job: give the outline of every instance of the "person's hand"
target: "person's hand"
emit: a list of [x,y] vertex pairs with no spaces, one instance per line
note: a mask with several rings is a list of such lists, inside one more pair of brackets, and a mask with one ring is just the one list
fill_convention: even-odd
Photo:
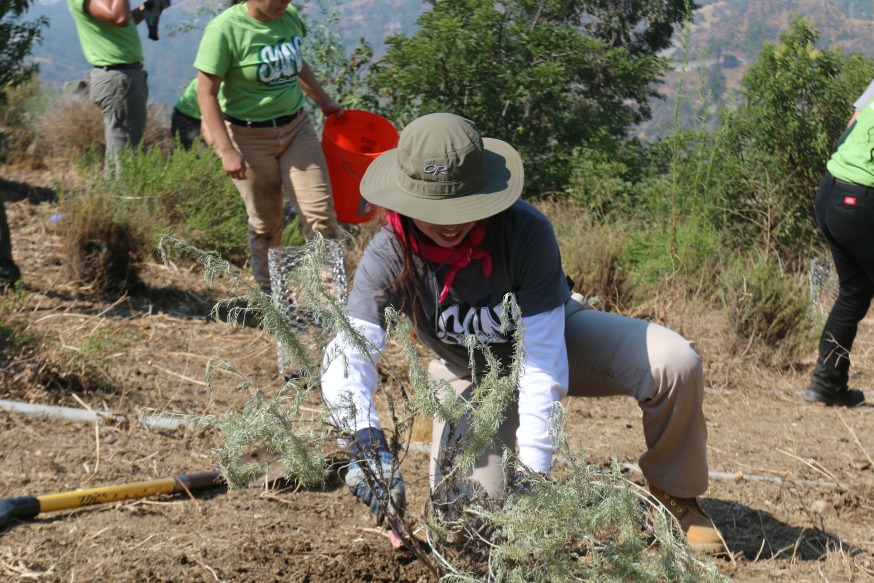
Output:
[[245,161],[239,151],[231,145],[220,150],[218,153],[221,159],[223,168],[226,174],[233,179],[246,180],[246,166]]
[[350,492],[368,507],[380,526],[388,519],[390,527],[395,528],[395,518],[402,516],[406,509],[406,499],[404,481],[399,469],[392,474],[393,458],[382,431],[372,428],[368,428],[356,432],[348,447],[352,459],[345,480]]
[[336,113],[341,114],[346,110],[340,104],[336,102],[331,100],[321,105],[320,108],[325,117]]

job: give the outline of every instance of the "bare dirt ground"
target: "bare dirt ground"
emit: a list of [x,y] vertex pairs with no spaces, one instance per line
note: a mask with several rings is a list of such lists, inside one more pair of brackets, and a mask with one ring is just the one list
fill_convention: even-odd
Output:
[[[210,308],[228,290],[207,288],[197,267],[145,265],[142,288],[122,298],[99,298],[70,281],[54,222],[47,176],[20,177],[0,168],[15,256],[29,291],[24,305],[10,317],[34,338],[28,350],[0,352],[0,399],[108,411],[127,417],[129,421],[71,422],[0,411],[0,498],[49,494],[211,470],[218,437],[214,432],[185,428],[150,433],[135,421],[142,406],[218,415],[243,402],[230,380],[211,395],[206,392],[204,366],[212,354],[230,361],[266,390],[279,385],[274,341],[254,325],[233,327],[209,317]],[[670,309],[664,323],[695,340],[706,364],[711,484],[703,502],[724,535],[733,556],[715,560],[720,571],[736,581],[874,581],[874,407],[869,404],[847,411],[804,404],[797,394],[806,381],[814,356],[781,367],[765,366],[731,338],[722,314],[702,313],[691,307]],[[434,580],[409,551],[394,551],[372,524],[366,508],[355,501],[335,477],[321,490],[216,489],[43,513],[31,520],[13,520],[0,534],[0,579],[50,581],[280,581],[325,582],[380,581],[413,582]],[[569,401],[570,435],[593,464],[635,463],[644,446],[639,411],[630,399]],[[101,353],[105,382],[86,386],[76,376],[84,365],[73,357],[88,350],[83,341],[104,330],[114,347]],[[854,353],[853,384],[872,395],[874,327],[869,319],[863,323]],[[427,454],[413,451],[404,466],[412,511],[422,509],[426,499]]]

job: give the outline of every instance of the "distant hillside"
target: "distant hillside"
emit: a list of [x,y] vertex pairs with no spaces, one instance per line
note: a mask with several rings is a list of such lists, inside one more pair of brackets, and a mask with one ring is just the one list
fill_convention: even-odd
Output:
[[[786,30],[793,14],[805,16],[816,23],[822,34],[820,47],[840,46],[845,52],[862,52],[874,56],[874,46],[869,41],[874,31],[872,16],[874,3],[848,0],[697,0],[702,7],[696,13],[686,49],[688,64],[686,76],[687,92],[693,96],[697,88],[704,87],[712,91],[719,104],[728,102],[737,90],[746,64],[754,60],[763,42],[776,42],[780,33]],[[173,6],[162,15],[161,41],[147,40],[145,27],[141,26],[152,100],[170,107],[195,73],[192,65],[206,17],[195,17],[193,11],[197,7],[226,5],[226,1],[206,3],[189,0],[174,0]],[[417,17],[429,6],[420,0],[334,0],[339,6],[344,36],[351,47],[364,37],[380,55],[383,51],[385,37],[397,33],[413,34]],[[73,23],[64,0],[40,0],[30,11],[31,16],[47,16],[51,22],[43,43],[34,49],[34,58],[41,66],[40,79],[54,86],[84,78],[89,68],[82,54]],[[654,104],[654,120],[640,128],[639,136],[649,140],[663,134],[672,124],[674,100],[679,74],[675,72],[667,76],[660,91],[667,99]],[[673,48],[664,54],[679,65],[683,55],[681,34],[676,34]],[[312,23],[317,17],[317,2],[298,3],[307,21]],[[695,103],[682,107],[684,125],[695,125]],[[188,32],[178,32],[184,25],[191,27]]]
[[[786,32],[794,15],[806,17],[816,25],[821,34],[818,47],[840,47],[846,54],[856,52],[874,56],[874,46],[870,42],[874,27],[871,14],[874,2],[861,3],[851,0],[770,0],[766,2],[749,0],[697,0],[701,7],[697,12],[687,38],[684,92],[688,99],[680,104],[681,126],[697,127],[702,103],[698,96],[702,90],[713,95],[713,107],[726,104],[736,97],[746,64],[754,62],[763,43],[777,43],[781,33]],[[672,127],[675,99],[680,73],[676,71],[667,76],[660,92],[666,100],[654,103],[652,121],[640,127],[638,136],[645,139],[657,138]],[[665,53],[679,68],[683,60],[683,34],[676,34],[674,40],[674,47]]]

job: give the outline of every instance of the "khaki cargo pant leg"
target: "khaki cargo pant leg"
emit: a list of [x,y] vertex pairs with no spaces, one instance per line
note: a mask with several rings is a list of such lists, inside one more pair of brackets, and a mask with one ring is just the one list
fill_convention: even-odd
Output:
[[[429,477],[432,491],[438,500],[452,499],[460,493],[469,496],[473,493],[463,486],[458,490],[446,488],[447,484],[440,483],[443,478],[444,471],[451,469],[449,454],[460,446],[470,427],[470,418],[465,416],[453,428],[446,423],[435,419],[433,423],[432,442]],[[519,423],[517,407],[513,404],[507,412],[507,416],[500,427],[495,441],[478,457],[473,471],[467,478],[483,487],[490,497],[496,497],[502,494],[504,486],[503,474],[501,465],[504,448],[515,448],[515,433]],[[428,370],[430,379],[442,379],[448,382],[457,395],[469,399],[474,388],[469,370],[454,367],[439,359],[433,359]],[[458,480],[453,480],[454,486],[458,486]]]
[[306,239],[311,240],[315,233],[319,233],[326,239],[340,239],[340,232],[333,204],[332,192],[325,157],[316,131],[308,115],[304,113],[298,118],[300,122],[292,125],[291,133],[284,138],[289,141],[279,159],[281,177],[286,190],[296,207]]
[[282,211],[283,207],[282,184],[278,159],[281,151],[280,134],[284,128],[250,128],[233,125],[226,122],[226,126],[236,148],[241,152],[246,164],[246,180],[233,179],[234,183],[244,202],[248,218],[248,241],[253,275],[257,283],[263,287],[270,287],[268,263],[268,248],[280,246],[283,223]]
[[707,431],[702,407],[704,391],[702,362],[692,343],[667,328],[641,320],[574,306],[570,300],[565,331],[570,371],[569,397],[595,397],[619,395],[632,396],[637,400],[643,414],[643,430],[647,449],[640,459],[641,470],[649,483],[677,497],[694,497],[705,493],[708,483],[708,469],[706,455]]

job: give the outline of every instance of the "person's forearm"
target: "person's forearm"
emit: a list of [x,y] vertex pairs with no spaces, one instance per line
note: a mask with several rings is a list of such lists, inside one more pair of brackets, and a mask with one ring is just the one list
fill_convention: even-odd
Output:
[[[85,0],[83,6],[86,13],[93,17],[106,23],[121,27],[127,27],[132,17],[136,23],[136,15],[132,14],[131,6],[129,0]],[[142,13],[139,18],[142,19]]]
[[201,72],[198,75],[198,83],[197,100],[202,116],[202,123],[206,128],[211,139],[214,150],[221,156],[222,151],[234,147],[225,125],[223,115],[219,106],[217,97],[218,89],[221,83],[221,79],[214,76],[209,76]]
[[564,337],[564,305],[545,313],[523,318],[525,332],[524,347],[526,352],[519,381],[519,395],[518,408],[520,423],[517,433],[520,460],[534,471],[547,472],[550,468],[555,445],[551,439],[549,428],[555,405],[567,394],[569,373],[566,347]]
[[298,76],[298,80],[305,94],[319,107],[323,110],[332,101],[316,78],[308,64],[304,61],[303,66]]
[[226,128],[220,108],[215,98],[208,99],[202,102],[198,101],[201,111],[203,117],[203,121],[212,139],[214,150],[221,156],[222,152],[234,146]]

